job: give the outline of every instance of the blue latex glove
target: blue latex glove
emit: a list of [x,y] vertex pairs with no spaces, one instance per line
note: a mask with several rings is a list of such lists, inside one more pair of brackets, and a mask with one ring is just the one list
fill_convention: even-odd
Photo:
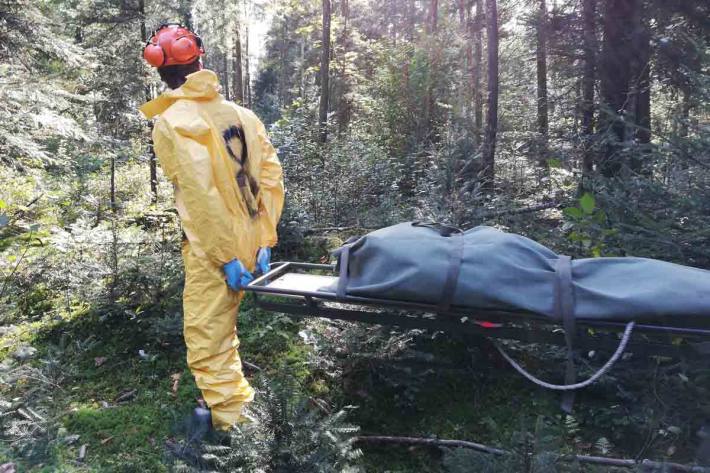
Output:
[[239,260],[235,258],[223,266],[223,270],[225,274],[225,278],[228,285],[232,290],[239,291],[241,290],[252,281],[253,281],[254,277]]
[[258,251],[257,255],[256,262],[257,271],[262,274],[266,274],[270,269],[271,251],[271,247],[261,247]]

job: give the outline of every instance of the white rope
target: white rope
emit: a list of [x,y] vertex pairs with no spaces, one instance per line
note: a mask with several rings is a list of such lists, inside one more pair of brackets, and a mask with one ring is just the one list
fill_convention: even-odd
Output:
[[621,340],[616,350],[607,363],[589,378],[581,382],[569,385],[558,385],[545,382],[537,378],[525,370],[500,347],[498,343],[494,342],[494,345],[503,357],[516,371],[535,384],[541,387],[553,390],[565,391],[576,390],[583,388],[592,384],[609,371],[622,355],[626,348],[631,337],[635,322],[631,321],[626,326]]

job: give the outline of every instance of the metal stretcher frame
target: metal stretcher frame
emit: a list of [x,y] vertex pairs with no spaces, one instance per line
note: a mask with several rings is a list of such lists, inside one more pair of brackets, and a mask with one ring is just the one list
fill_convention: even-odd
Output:
[[[515,340],[525,343],[538,343],[565,346],[565,338],[560,321],[533,313],[508,311],[486,310],[452,306],[447,312],[441,312],[436,305],[405,301],[354,296],[337,297],[335,293],[289,287],[277,287],[273,282],[291,273],[327,273],[332,276],[337,276],[334,265],[290,262],[272,263],[270,272],[258,277],[244,289],[253,293],[256,305],[265,310],[284,313],[297,318],[318,317],[406,328],[421,328],[470,335],[479,335],[492,338]],[[681,354],[695,355],[706,352],[710,347],[710,313],[707,320],[673,317],[673,324],[661,324],[656,320],[638,320],[635,326],[634,335],[628,345],[628,351],[639,354],[677,357]],[[577,319],[577,348],[588,350],[613,351],[619,343],[618,333],[624,330],[626,323],[617,321]]]

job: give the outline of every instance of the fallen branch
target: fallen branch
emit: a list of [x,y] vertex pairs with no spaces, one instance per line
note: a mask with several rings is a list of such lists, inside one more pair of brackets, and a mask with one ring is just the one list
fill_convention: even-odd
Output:
[[[440,448],[464,448],[499,456],[511,454],[509,451],[469,441],[432,438],[404,437],[389,436],[358,436],[354,438],[354,443],[416,445]],[[633,468],[640,466],[646,469],[687,473],[710,473],[710,468],[701,466],[693,466],[667,462],[659,462],[646,459],[641,461],[630,459],[623,459],[571,454],[572,455],[561,455],[558,461],[569,462],[575,462],[608,466],[614,466],[626,468]]]
[[431,438],[400,437],[386,436],[358,436],[354,438],[354,443],[388,444],[419,445],[433,447],[460,448],[464,448],[500,456],[510,453],[504,450],[468,441]]
[[255,364],[251,363],[247,361],[242,360],[242,364],[247,368],[254,371],[263,371],[263,368],[262,368]]
[[133,398],[137,393],[137,389],[133,389],[120,394],[115,400],[115,402],[118,403],[127,401]]
[[490,210],[475,214],[474,217],[479,218],[488,218],[509,215],[515,215],[535,212],[553,208],[557,208],[561,206],[560,202],[554,201],[527,207],[498,210]]

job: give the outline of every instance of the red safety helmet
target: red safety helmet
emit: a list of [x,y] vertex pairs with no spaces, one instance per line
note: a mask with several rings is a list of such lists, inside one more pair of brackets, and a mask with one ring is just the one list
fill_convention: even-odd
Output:
[[196,34],[180,24],[163,24],[154,32],[144,48],[143,53],[144,59],[151,65],[155,67],[160,67],[173,65],[188,64],[193,62],[205,53],[201,38]]

